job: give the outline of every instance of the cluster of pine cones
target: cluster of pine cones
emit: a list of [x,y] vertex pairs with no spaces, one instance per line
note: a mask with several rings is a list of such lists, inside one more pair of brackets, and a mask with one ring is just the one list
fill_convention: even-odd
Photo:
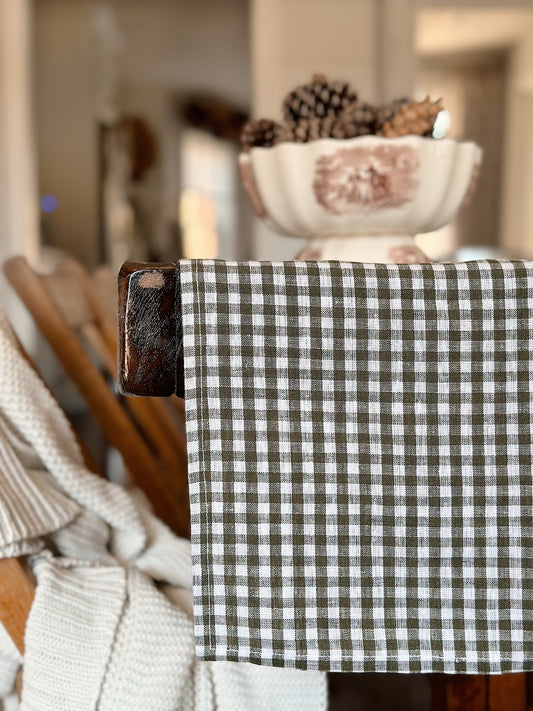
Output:
[[309,83],[299,86],[288,94],[283,101],[283,124],[267,119],[249,121],[244,127],[241,140],[243,150],[247,151],[256,146],[269,147],[284,142],[302,143],[321,138],[345,139],[366,135],[394,137],[412,134],[431,137],[437,115],[442,109],[440,100],[432,103],[428,97],[421,102],[405,98],[380,106],[375,106],[361,101],[347,82],[329,80],[323,75],[314,75]]

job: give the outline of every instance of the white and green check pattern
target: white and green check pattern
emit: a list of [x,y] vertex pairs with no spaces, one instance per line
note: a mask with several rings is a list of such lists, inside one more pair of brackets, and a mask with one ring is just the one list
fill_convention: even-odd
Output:
[[533,437],[533,264],[521,262],[477,262],[435,265],[368,265],[332,262],[240,263],[217,261],[180,262],[193,553],[196,645],[198,657],[338,671],[492,673],[533,670],[533,536],[532,481]]

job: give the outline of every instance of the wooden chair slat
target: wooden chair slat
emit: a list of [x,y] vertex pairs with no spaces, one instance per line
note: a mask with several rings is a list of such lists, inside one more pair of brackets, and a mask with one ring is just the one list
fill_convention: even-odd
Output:
[[26,622],[33,600],[35,587],[30,574],[19,560],[14,558],[0,559],[0,621],[20,652],[24,654],[24,634]]
[[111,391],[105,378],[98,370],[57,307],[39,275],[34,272],[23,257],[15,257],[4,264],[6,276],[32,315],[39,328],[52,347],[67,373],[76,385],[109,442],[120,452],[135,484],[145,491],[157,515],[180,535],[187,535],[189,529],[188,516],[188,502],[184,497],[183,482],[179,481],[171,465],[160,465],[156,457],[142,437],[129,416]]

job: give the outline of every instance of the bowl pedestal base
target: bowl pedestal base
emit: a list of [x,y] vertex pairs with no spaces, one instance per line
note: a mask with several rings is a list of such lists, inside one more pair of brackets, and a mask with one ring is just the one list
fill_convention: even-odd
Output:
[[302,260],[334,260],[354,262],[400,264],[405,263],[427,263],[431,261],[415,244],[414,235],[372,234],[373,235],[335,236],[328,236],[312,237],[308,239],[308,244],[296,255],[295,259]]

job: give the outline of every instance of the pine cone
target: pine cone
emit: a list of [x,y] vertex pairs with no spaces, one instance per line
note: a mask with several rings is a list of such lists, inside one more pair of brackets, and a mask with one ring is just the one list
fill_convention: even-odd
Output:
[[288,122],[297,122],[301,119],[309,119],[313,117],[323,118],[328,117],[335,118],[351,103],[357,100],[357,94],[350,89],[349,83],[340,81],[330,81],[323,75],[318,74],[313,76],[311,82],[297,87],[286,96],[282,104],[284,118]]
[[403,105],[408,105],[413,100],[407,97],[396,99],[389,103],[376,107],[376,130],[380,131],[386,122],[390,122],[394,115],[400,110]]
[[260,146],[263,147],[272,147],[277,141],[277,137],[281,128],[280,124],[268,119],[254,120],[248,121],[245,125],[241,135],[241,142],[242,150],[246,152],[250,151],[254,147]]
[[354,102],[345,108],[338,118],[334,123],[332,130],[332,136],[339,139],[350,138],[365,135],[370,135],[375,133],[376,116],[376,110],[372,105],[362,102]]
[[332,136],[332,130],[334,123],[334,119],[330,117],[321,118],[313,117],[312,118],[289,122],[283,125],[278,135],[277,142],[289,142],[303,143]]
[[396,112],[390,120],[385,122],[377,135],[381,135],[389,138],[413,134],[423,136],[431,136],[437,115],[442,109],[441,99],[432,103],[428,95],[422,102],[413,101],[407,105],[402,105],[400,109]]

